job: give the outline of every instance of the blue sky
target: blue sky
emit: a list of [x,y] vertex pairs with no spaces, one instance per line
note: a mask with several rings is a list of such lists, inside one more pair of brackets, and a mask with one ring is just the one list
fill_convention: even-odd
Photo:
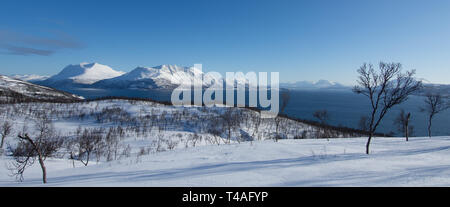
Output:
[[376,63],[380,61],[401,62],[405,69],[417,69],[417,76],[432,82],[450,84],[450,8],[449,0],[357,0],[263,1],[259,0],[223,1],[214,0],[146,1],[80,1],[36,1],[4,0],[0,7],[0,74],[56,74],[66,65],[84,62],[97,62],[108,65],[117,70],[129,71],[138,66],[154,66],[164,64],[191,66],[196,63],[202,63],[205,71],[279,71],[281,81],[312,80],[326,79],[352,85],[356,79],[356,69],[364,62]]

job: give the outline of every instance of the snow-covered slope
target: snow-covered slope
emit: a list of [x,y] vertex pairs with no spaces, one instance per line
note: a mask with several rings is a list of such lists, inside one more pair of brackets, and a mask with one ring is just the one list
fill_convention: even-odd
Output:
[[92,84],[98,81],[105,79],[113,78],[124,74],[124,72],[116,71],[108,66],[97,63],[82,63],[74,65],[70,65],[66,67],[59,73],[41,82],[40,84],[52,86],[60,86],[74,84],[86,85],[87,84]]
[[[200,70],[194,67],[182,67],[174,65],[162,65],[154,67],[138,67],[130,72],[118,77],[113,78],[100,81],[94,84],[95,87],[116,88],[141,88],[145,89],[162,88],[172,88],[176,87],[180,85],[191,85],[191,80],[194,83],[199,83],[205,86],[210,86],[214,81],[218,81],[220,80],[212,76],[206,75]],[[204,81],[202,84],[202,77]]]
[[[371,156],[364,154],[364,145],[367,138],[343,139],[332,139],[328,141],[323,139],[292,140],[248,142],[239,144],[205,146],[169,151],[138,157],[134,156],[127,159],[84,167],[79,164],[73,169],[69,160],[47,159],[48,184],[41,184],[41,171],[37,163],[26,172],[26,180],[22,183],[16,182],[8,175],[9,171],[5,168],[0,168],[0,186],[7,186],[345,186],[450,186],[450,137],[433,137],[433,139],[427,138],[412,138],[408,143],[401,138],[378,138],[374,139]],[[0,162],[0,166],[6,165],[9,160],[4,157]]]
[[75,95],[60,91],[50,88],[34,84],[24,81],[0,75],[0,101],[9,101],[30,99],[49,100],[79,100],[84,98]]

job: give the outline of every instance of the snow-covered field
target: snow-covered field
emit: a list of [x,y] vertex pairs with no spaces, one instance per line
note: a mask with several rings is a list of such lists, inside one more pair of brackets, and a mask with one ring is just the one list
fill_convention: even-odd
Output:
[[[366,138],[349,138],[356,133],[335,131],[284,118],[279,119],[279,125],[274,119],[259,119],[258,113],[247,109],[191,107],[186,108],[169,106],[147,101],[125,100],[108,100],[74,103],[38,103],[2,104],[0,110],[0,124],[8,122],[12,124],[12,133],[5,139],[4,155],[0,157],[0,186],[450,186],[450,137],[412,138],[407,142],[402,138],[375,138],[371,146],[371,155],[365,155],[365,146]],[[38,161],[25,170],[23,182],[17,182],[10,169],[14,160],[13,153],[19,144],[17,134],[23,132],[29,133],[32,138],[41,137],[39,130],[43,126],[48,126],[56,133],[48,133],[49,138],[56,138],[63,141],[54,155],[45,160],[48,184],[42,184],[41,171]],[[82,161],[90,158],[83,144],[87,140],[96,140],[88,165],[84,166]],[[98,132],[85,134],[82,130],[99,130]],[[280,137],[279,141],[275,142],[275,137]]]
[[271,140],[250,142],[240,144],[199,146],[192,148],[183,148],[136,157],[131,157],[110,162],[106,162],[90,165],[86,167],[79,164],[73,169],[71,161],[53,159],[47,160],[48,170],[48,184],[41,184],[41,171],[37,164],[26,171],[24,182],[20,183],[8,176],[9,171],[5,167],[10,159],[6,157],[0,158],[0,186],[183,186],[450,186],[450,137],[435,137],[431,138],[412,138],[407,142],[401,138],[375,138],[373,142],[370,155],[363,154],[366,138],[340,139],[318,139],[284,140],[277,142]]

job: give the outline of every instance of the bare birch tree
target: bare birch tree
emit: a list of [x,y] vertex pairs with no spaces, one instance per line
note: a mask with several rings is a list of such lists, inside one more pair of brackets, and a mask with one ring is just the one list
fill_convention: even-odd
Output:
[[426,95],[425,104],[425,108],[422,108],[421,111],[424,112],[428,113],[428,125],[427,129],[428,131],[428,135],[431,139],[432,133],[432,121],[435,115],[444,111],[448,109],[450,106],[447,102],[446,104],[445,101],[441,94],[435,94],[429,93]]
[[416,70],[408,71],[404,73],[401,72],[401,63],[388,63],[380,62],[378,71],[375,71],[373,65],[364,63],[357,71],[359,75],[358,80],[358,85],[354,87],[353,91],[358,94],[362,94],[368,98],[370,102],[369,130],[369,136],[366,145],[366,154],[369,154],[370,143],[375,132],[382,120],[391,108],[402,103],[407,100],[408,96],[421,88],[422,84],[420,81],[416,81],[414,77]]
[[3,147],[5,138],[11,134],[12,130],[12,124],[10,122],[6,121],[0,126],[0,132],[1,138],[0,149],[4,148]]
[[58,136],[55,132],[53,127],[51,123],[48,119],[44,119],[36,125],[39,133],[35,138],[31,138],[27,133],[22,133],[18,135],[20,141],[17,147],[12,151],[15,162],[12,163],[12,168],[13,174],[19,181],[23,181],[23,174],[26,168],[32,165],[35,161],[37,159],[40,165],[42,171],[42,175],[43,183],[47,183],[47,172],[45,164],[45,160],[49,157],[53,156],[59,150],[62,145],[62,139],[58,139]]
[[409,141],[409,137],[413,130],[413,126],[409,124],[411,116],[411,113],[407,113],[403,110],[401,110],[401,111],[397,117],[394,121],[394,125],[395,123],[398,127],[398,130],[402,133],[404,134],[406,141]]

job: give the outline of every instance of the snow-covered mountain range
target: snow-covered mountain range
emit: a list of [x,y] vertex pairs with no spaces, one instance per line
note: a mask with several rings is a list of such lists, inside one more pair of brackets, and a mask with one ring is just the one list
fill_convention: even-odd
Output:
[[[201,84],[206,87],[207,87],[216,81],[220,81],[220,79],[210,75],[206,75],[200,70],[194,67],[182,67],[174,65],[161,65],[154,67],[138,67],[131,71],[115,78],[105,79],[97,82],[93,84],[94,87],[105,88],[129,88],[152,89],[173,88],[182,85],[190,86],[192,82]],[[205,82],[201,82],[203,78]]]
[[54,100],[65,101],[80,100],[84,98],[82,97],[50,88],[34,84],[24,81],[1,75],[0,76],[0,102],[13,102],[19,100],[23,101],[24,100]]
[[318,81],[302,81],[287,83],[282,83],[281,82],[280,87],[292,89],[351,89],[351,87],[339,83],[326,80],[320,80]]
[[[163,65],[151,67],[138,67],[127,73],[115,70],[108,66],[97,63],[79,63],[81,64],[70,65],[66,66],[62,71],[55,75],[48,78],[44,76],[34,75],[16,75],[15,78],[41,85],[60,89],[81,88],[126,89],[171,89],[181,85],[190,85],[192,80],[195,83],[201,83],[203,87],[208,87],[218,82],[222,82],[228,84],[233,84],[226,82],[225,77],[220,77],[204,73],[200,70],[194,67],[184,67],[173,65]],[[326,89],[339,90],[351,90],[352,86],[344,85],[336,82],[325,80],[317,81],[301,81],[285,83],[280,83],[280,87],[295,90],[322,90]],[[425,85],[424,91],[435,91],[444,92],[450,95],[450,85],[436,84],[428,84]],[[234,84],[236,86],[245,84],[245,77],[237,79]]]
[[[59,73],[46,79],[40,79],[34,78],[31,82],[41,85],[62,89],[83,87],[84,88],[104,88],[127,89],[168,89],[177,87],[181,85],[190,86],[192,82],[194,85],[199,84],[205,87],[211,86],[215,83],[221,82],[226,83],[225,79],[216,75],[212,75],[207,73],[203,73],[201,70],[194,67],[184,67],[173,65],[163,65],[151,67],[138,67],[127,73],[114,70],[108,66],[97,63],[80,63],[82,64],[71,65],[67,66]],[[244,77],[237,77],[234,85],[237,86],[245,83]],[[35,74],[28,76],[17,76],[20,78],[37,77]]]

